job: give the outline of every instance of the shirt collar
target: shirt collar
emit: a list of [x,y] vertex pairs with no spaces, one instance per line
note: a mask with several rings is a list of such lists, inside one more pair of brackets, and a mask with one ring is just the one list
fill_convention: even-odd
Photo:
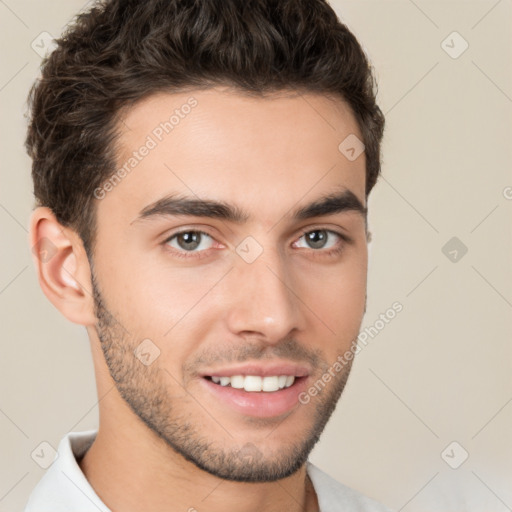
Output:
[[[60,441],[55,459],[42,478],[32,492],[24,512],[41,512],[49,510],[53,512],[93,512],[112,512],[109,508],[104,504],[87,480],[76,460],[83,456],[95,440],[98,429],[79,432],[70,432]],[[306,469],[315,489],[319,503],[322,508],[322,497],[319,489],[326,484],[325,480],[332,480],[310,462],[306,461]]]
[[72,510],[76,512],[111,512],[109,508],[103,503],[85,477],[76,460],[84,454],[90,447],[97,435],[97,429],[81,432],[70,432],[60,441],[57,453],[53,462],[32,492],[24,512],[41,512],[51,510],[55,512],[68,512]]

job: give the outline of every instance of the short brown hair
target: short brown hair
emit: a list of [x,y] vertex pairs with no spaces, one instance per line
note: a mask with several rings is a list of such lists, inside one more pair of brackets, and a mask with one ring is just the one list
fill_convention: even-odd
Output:
[[92,192],[116,171],[116,129],[121,110],[156,92],[178,92],[188,89],[225,85],[253,94],[295,89],[340,97],[347,102],[355,116],[365,144],[367,197],[380,174],[380,147],[384,129],[384,117],[376,102],[376,85],[370,64],[358,42],[325,0],[112,0],[99,2],[88,12],[79,15],[57,42],[57,47],[41,64],[42,77],[31,88],[28,100],[31,113],[25,146],[33,160],[32,175],[37,206],[48,206],[62,225],[71,227],[80,235],[89,258],[94,252],[96,198]]

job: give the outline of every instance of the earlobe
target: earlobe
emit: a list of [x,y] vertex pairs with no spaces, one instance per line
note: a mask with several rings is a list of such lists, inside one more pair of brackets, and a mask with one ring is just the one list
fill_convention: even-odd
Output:
[[91,291],[89,263],[79,236],[71,229],[63,226],[59,223],[51,210],[46,207],[37,207],[32,214],[30,222],[29,242],[32,250],[33,259],[42,291],[57,309],[72,322],[83,325],[95,325],[94,306]]

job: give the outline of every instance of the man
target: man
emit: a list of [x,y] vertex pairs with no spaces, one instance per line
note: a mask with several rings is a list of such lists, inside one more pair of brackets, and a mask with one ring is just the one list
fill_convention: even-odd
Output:
[[366,307],[367,245],[367,198],[378,177],[384,118],[375,101],[371,68],[358,42],[323,0],[112,0],[97,5],[68,29],[47,61],[30,95],[32,114],[27,138],[37,202],[29,227],[41,289],[67,319],[86,327],[90,339],[99,399],[99,430],[69,433],[60,443],[58,456],[30,497],[25,512],[160,511],[384,511],[389,509],[337,482],[307,460],[333,411],[349,376],[352,358],[339,357],[354,346]]

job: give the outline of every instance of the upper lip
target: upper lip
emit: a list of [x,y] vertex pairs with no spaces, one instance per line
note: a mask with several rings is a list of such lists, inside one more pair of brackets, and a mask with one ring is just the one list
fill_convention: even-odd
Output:
[[237,375],[248,376],[246,375],[259,376],[278,376],[283,375],[299,377],[307,376],[311,373],[310,368],[306,365],[302,365],[294,363],[284,362],[277,362],[268,364],[248,363],[241,365],[208,370],[200,373],[201,377],[211,376],[230,377]]

